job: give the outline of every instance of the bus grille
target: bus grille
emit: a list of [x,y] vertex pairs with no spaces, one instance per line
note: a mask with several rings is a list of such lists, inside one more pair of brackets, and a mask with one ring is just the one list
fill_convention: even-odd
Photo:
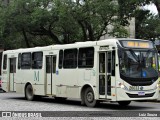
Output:
[[153,84],[158,78],[158,76],[153,78],[132,78],[126,77],[121,74],[120,77],[125,81],[131,85],[134,86],[148,86]]
[[143,80],[144,81],[137,80],[133,80],[135,81],[129,81],[128,83],[135,86],[139,85],[140,86],[146,86],[151,85],[156,81],[154,80],[155,81],[147,80],[149,81],[145,80],[147,81]]
[[125,93],[131,98],[138,98],[151,97],[155,94],[155,92],[153,93],[143,95],[133,94]]

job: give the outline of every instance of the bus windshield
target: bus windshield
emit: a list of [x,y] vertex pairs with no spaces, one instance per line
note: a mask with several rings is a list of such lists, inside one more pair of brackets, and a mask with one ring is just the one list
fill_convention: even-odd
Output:
[[156,51],[153,49],[146,50],[142,49],[143,50],[137,49],[119,49],[119,54],[120,70],[120,74],[124,76],[124,77],[131,78],[152,78],[158,76],[158,70],[157,55]]

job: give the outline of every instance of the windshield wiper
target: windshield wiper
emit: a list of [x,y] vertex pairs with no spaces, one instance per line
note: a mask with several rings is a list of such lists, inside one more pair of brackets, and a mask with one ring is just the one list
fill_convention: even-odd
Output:
[[129,49],[130,52],[135,59],[137,63],[138,61],[139,63],[139,60],[137,56],[133,50],[131,49]]
[[146,57],[146,60],[148,58],[151,51],[152,50],[148,50],[145,57]]
[[138,67],[137,65],[137,70],[141,69],[142,71],[143,64],[140,62],[143,62],[139,59],[141,59],[139,55],[138,57],[132,49],[129,49],[130,52],[138,64],[137,63]]

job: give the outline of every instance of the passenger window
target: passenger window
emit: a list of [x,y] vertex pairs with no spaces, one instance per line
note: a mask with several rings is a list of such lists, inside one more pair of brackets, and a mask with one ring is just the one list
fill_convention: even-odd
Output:
[[32,55],[32,68],[35,69],[42,69],[43,57],[43,52],[33,52]]
[[21,67],[21,53],[19,53],[18,56],[18,69],[22,68]]
[[112,71],[112,76],[115,76],[115,63],[116,59],[115,58],[115,51],[116,50],[112,51],[112,68],[111,73]]
[[16,58],[10,58],[10,73],[16,73]]
[[47,56],[46,59],[46,73],[51,73],[51,56]]
[[94,48],[93,47],[90,47],[86,48],[81,48],[79,49],[78,62],[78,67],[81,68],[93,68],[94,64]]
[[47,56],[46,59],[46,73],[56,73],[56,56]]
[[7,67],[7,55],[5,54],[3,58],[3,69],[5,70]]
[[68,50],[64,50],[64,57],[63,64],[63,68],[76,68],[77,66],[77,49],[66,49]]
[[63,65],[63,50],[60,50],[59,53],[59,69],[61,69]]
[[53,71],[51,72],[56,73],[56,56],[55,56],[52,58],[53,62]]
[[21,62],[21,69],[30,69],[31,67],[31,53],[22,53],[21,59],[22,57]]

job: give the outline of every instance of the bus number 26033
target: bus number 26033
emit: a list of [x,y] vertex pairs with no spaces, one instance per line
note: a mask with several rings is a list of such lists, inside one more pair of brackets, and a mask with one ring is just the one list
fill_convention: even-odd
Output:
[[143,87],[141,86],[131,86],[130,85],[129,90],[143,90]]

